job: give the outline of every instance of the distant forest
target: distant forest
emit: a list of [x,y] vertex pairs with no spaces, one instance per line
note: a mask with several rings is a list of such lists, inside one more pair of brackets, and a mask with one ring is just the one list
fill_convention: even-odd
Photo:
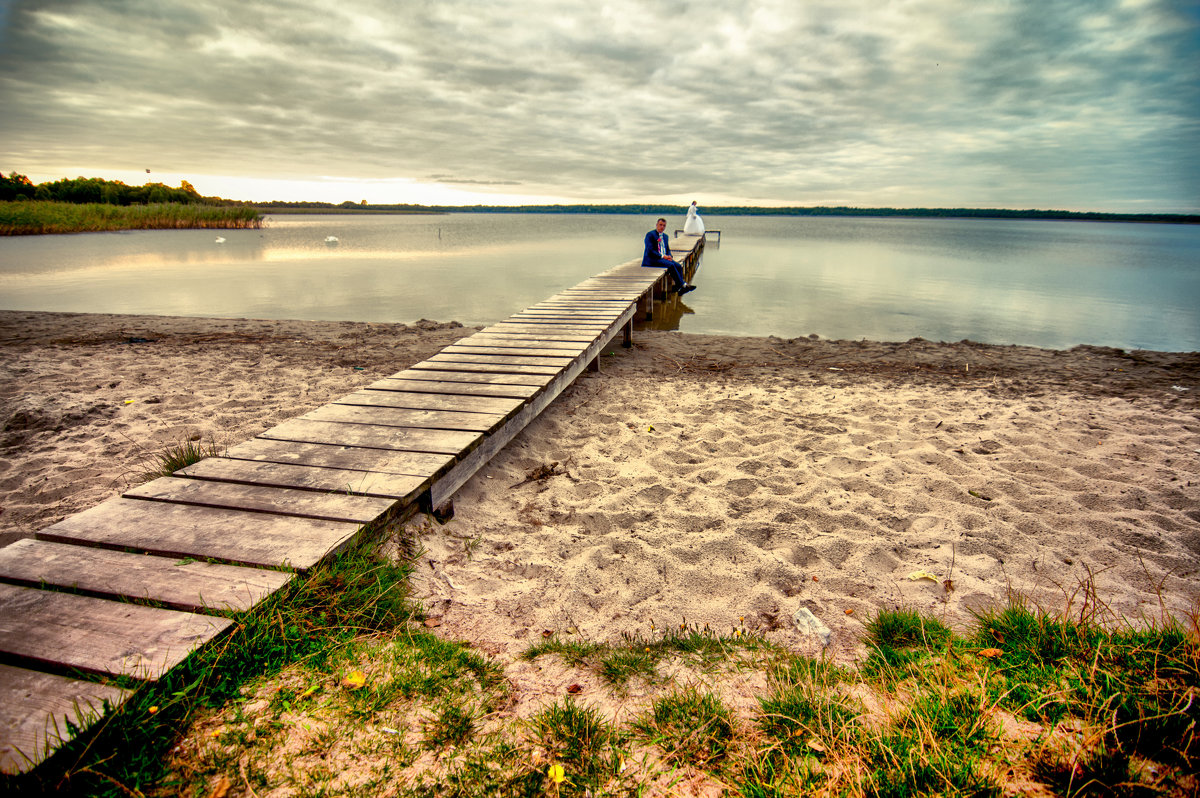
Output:
[[[702,209],[704,216],[871,217],[977,218],[984,219],[1032,219],[1200,224],[1200,215],[1174,214],[1134,214],[1030,209],[1026,210],[954,208],[902,208],[802,207],[707,206]],[[429,206],[405,204],[375,204],[346,202],[338,204],[313,202],[254,203],[258,211],[266,213],[522,213],[545,214],[606,214],[684,216],[688,206],[644,204],[603,205],[593,204],[500,206],[494,205],[452,206]]]
[[[160,183],[131,186],[122,182],[93,178],[62,179],[35,185],[26,176],[13,172],[7,175],[0,171],[0,201],[43,200],[80,204],[95,203],[126,206],[165,203],[253,207],[264,213],[494,213],[581,214],[606,214],[683,216],[687,206],[652,204],[620,204],[426,206],[414,204],[390,204],[303,202],[249,202],[202,196],[186,180],[177,188]],[[705,206],[702,210],[705,216],[874,217],[977,218],[986,219],[1036,219],[1200,224],[1200,215],[1155,213],[1139,214],[1027,209],[921,208]]]
[[34,185],[27,176],[13,172],[7,175],[0,172],[0,201],[32,200],[62,202],[74,204],[102,204],[124,206],[155,204],[216,205],[225,206],[246,204],[215,197],[203,197],[188,181],[182,181],[180,187],[174,188],[161,183],[149,183],[133,187],[120,181],[111,181],[98,178],[66,178]]

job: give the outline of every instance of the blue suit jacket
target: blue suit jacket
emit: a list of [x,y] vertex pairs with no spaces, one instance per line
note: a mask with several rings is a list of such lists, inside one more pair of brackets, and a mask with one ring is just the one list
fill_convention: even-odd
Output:
[[[657,267],[664,268],[669,264],[659,255],[658,242],[659,235],[657,230],[650,230],[645,237],[645,246],[642,266],[649,267]],[[664,233],[662,235],[665,250],[668,258],[672,258],[669,246],[669,237]]]

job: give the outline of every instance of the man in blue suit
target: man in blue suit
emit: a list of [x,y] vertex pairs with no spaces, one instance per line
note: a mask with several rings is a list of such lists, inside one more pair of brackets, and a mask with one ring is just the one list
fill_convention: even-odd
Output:
[[688,285],[684,278],[682,268],[671,256],[667,237],[664,232],[666,224],[666,220],[660,217],[657,221],[655,230],[648,232],[645,237],[645,246],[642,267],[667,268],[674,283],[673,290],[681,295],[696,289],[696,285]]

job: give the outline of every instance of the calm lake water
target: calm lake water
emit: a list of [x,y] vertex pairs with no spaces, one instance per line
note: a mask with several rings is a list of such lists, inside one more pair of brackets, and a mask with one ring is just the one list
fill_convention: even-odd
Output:
[[[1200,226],[993,220],[732,217],[704,216],[709,228],[723,231],[720,247],[710,240],[693,294],[667,324],[686,332],[793,337],[815,333],[827,338],[970,340],[1064,348],[1080,343],[1174,351],[1200,351]],[[494,322],[620,262],[640,257],[642,236],[654,223],[651,216],[450,214],[434,216],[275,216],[258,231],[148,231],[0,239],[0,309],[236,317],[411,322],[421,318],[476,324]],[[681,216],[667,230],[683,226]]]

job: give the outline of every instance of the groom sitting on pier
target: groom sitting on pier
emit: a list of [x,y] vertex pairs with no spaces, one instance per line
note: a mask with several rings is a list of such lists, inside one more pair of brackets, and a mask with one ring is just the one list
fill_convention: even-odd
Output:
[[681,266],[671,256],[667,237],[664,232],[666,221],[663,217],[657,220],[656,229],[648,232],[645,237],[645,249],[642,263],[642,267],[655,267],[668,269],[674,283],[674,291],[682,295],[694,290],[697,286],[686,284]]

